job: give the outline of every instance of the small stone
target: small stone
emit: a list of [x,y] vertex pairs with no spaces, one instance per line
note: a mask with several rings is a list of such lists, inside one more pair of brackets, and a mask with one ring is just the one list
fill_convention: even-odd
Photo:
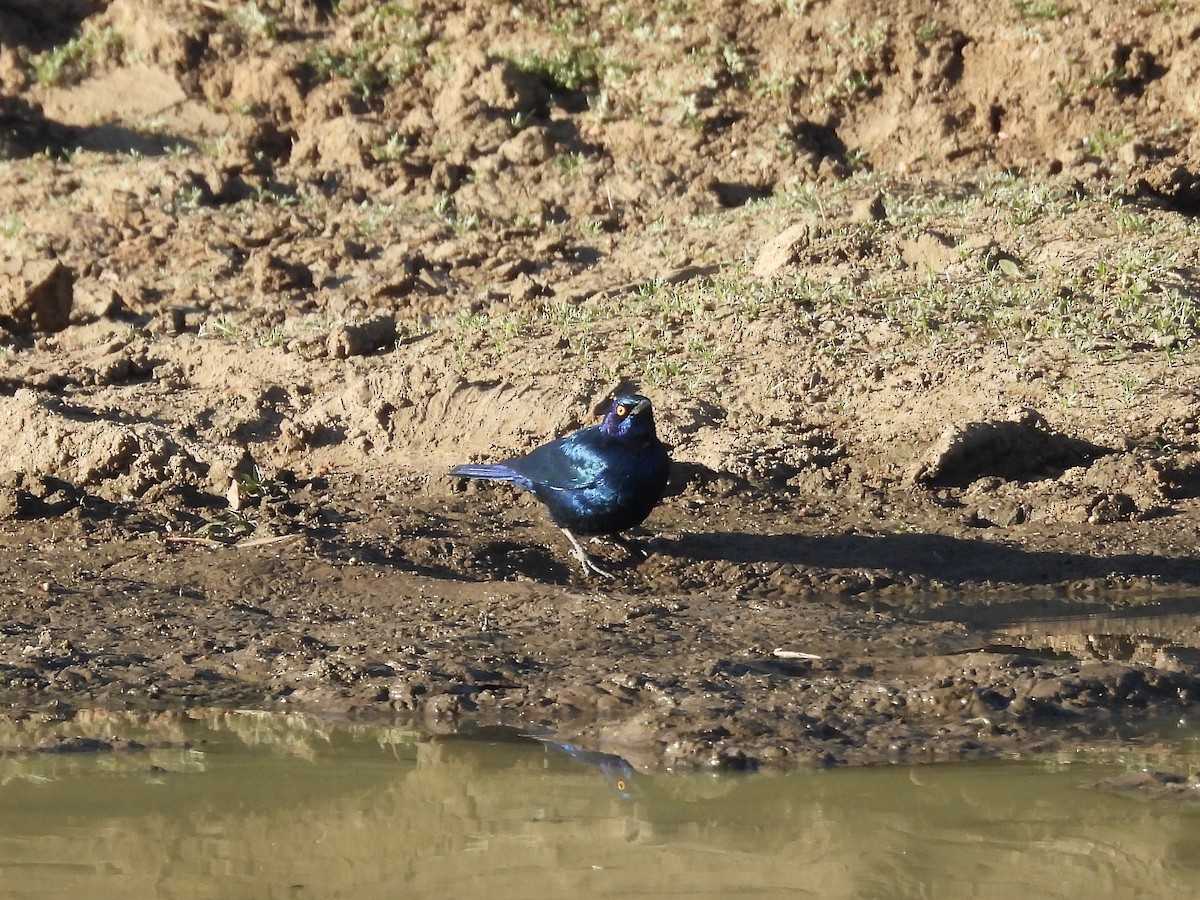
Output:
[[975,518],[978,522],[999,527],[1010,527],[1023,524],[1029,519],[1029,506],[1012,500],[1002,500],[995,503],[982,506],[975,512]]
[[359,323],[340,323],[331,330],[326,343],[329,355],[335,358],[343,359],[353,356],[361,356],[393,346],[398,338],[398,333],[395,320],[390,316],[378,316]]
[[809,246],[811,238],[809,225],[805,223],[798,223],[789,227],[765,244],[751,270],[751,274],[758,277],[767,277],[788,266],[793,265],[799,261],[800,254]]
[[1053,431],[1040,413],[1028,408],[1015,407],[997,413],[995,418],[984,421],[951,423],[908,474],[909,483],[939,486],[966,485],[987,477],[996,477],[1006,480],[1032,480],[1076,466],[1086,466],[1111,451],[1083,440]]
[[511,281],[506,292],[509,299],[517,301],[527,301],[539,296],[547,296],[550,292],[540,280],[532,277],[527,273],[521,273]]
[[85,321],[118,316],[128,311],[119,292],[110,285],[93,281],[76,284],[74,308],[77,315],[77,322],[81,319]]
[[256,290],[263,293],[276,293],[285,291],[311,289],[315,283],[311,270],[303,264],[289,261],[270,252],[260,252],[252,256],[246,268],[252,279]]
[[1135,167],[1145,156],[1145,147],[1141,144],[1135,141],[1130,141],[1118,147],[1117,154],[1117,158],[1120,163],[1125,166],[1131,168]]
[[1109,524],[1120,521],[1130,521],[1137,515],[1138,511],[1137,505],[1131,497],[1124,493],[1112,493],[1103,495],[1095,500],[1089,507],[1087,521],[1091,524]]
[[9,329],[26,337],[61,331],[68,326],[74,298],[75,277],[71,270],[56,260],[20,260],[0,266],[0,318]]
[[903,260],[912,267],[922,272],[940,273],[959,261],[959,253],[950,237],[931,231],[922,233],[912,239],[901,241],[899,247]]
[[150,329],[153,333],[171,336],[177,336],[187,331],[186,310],[179,307],[169,307],[160,310],[151,322]]
[[884,205],[882,192],[877,192],[871,196],[857,202],[851,207],[849,218],[852,223],[860,224],[883,221],[887,219],[887,213]]
[[539,125],[523,129],[499,146],[499,155],[508,162],[517,166],[536,166],[550,159],[554,151],[554,141],[548,129]]

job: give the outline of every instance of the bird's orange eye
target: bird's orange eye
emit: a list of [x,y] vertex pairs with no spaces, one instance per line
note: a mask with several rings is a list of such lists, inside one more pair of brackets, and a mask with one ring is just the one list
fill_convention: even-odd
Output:
[[619,404],[616,411],[619,417],[625,417],[628,413],[628,407],[623,404]]

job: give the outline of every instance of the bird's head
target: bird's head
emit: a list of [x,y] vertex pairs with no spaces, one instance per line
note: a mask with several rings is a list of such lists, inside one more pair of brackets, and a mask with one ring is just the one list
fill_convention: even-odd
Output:
[[615,397],[610,408],[601,425],[603,431],[614,437],[647,439],[657,437],[650,400],[642,395],[634,394],[623,394]]

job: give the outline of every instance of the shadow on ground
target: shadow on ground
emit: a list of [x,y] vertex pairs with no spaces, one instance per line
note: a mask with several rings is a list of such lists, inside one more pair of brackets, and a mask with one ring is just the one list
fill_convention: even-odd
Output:
[[1050,585],[1078,579],[1104,578],[1112,575],[1155,578],[1182,584],[1200,585],[1200,559],[1193,557],[1166,557],[1144,554],[1089,555],[1072,553],[1025,550],[988,541],[929,534],[912,534],[811,536],[796,534],[758,535],[733,532],[688,534],[675,540],[662,538],[655,541],[654,548],[679,557],[701,560],[722,560],[738,564],[768,563],[832,569],[872,569],[905,574],[942,582],[999,582],[1020,585]]

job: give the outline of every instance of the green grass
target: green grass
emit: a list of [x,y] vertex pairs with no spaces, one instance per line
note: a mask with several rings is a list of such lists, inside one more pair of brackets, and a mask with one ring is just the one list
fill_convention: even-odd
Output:
[[346,53],[335,52],[324,46],[315,47],[306,57],[305,62],[315,74],[317,80],[329,80],[336,77],[348,80],[356,92],[365,98],[371,97],[394,80],[398,80],[395,73],[380,65],[377,54],[371,46],[363,44]]
[[862,28],[860,23],[844,23],[834,21],[827,28],[827,35],[831,45],[871,58],[886,46],[888,36],[887,27],[882,21],[875,22],[868,28]]
[[278,27],[274,17],[270,12],[263,10],[255,0],[251,0],[231,11],[229,15],[231,20],[245,33],[256,40],[267,41],[274,41],[278,36]]
[[1129,76],[1127,70],[1123,67],[1118,66],[1113,68],[1098,71],[1094,73],[1091,78],[1091,82],[1093,86],[1101,88],[1114,88],[1119,86],[1128,80]]
[[245,338],[245,330],[239,325],[224,315],[219,315],[214,318],[206,321],[200,325],[197,333],[199,338],[206,338],[220,340],[235,344]]
[[258,347],[266,348],[282,347],[286,345],[288,336],[285,328],[281,325],[274,325],[256,341]]
[[539,51],[530,51],[511,57],[512,61],[519,69],[536,77],[552,91],[570,91],[595,90],[601,85],[607,66],[599,49],[592,46],[574,44],[547,55]]
[[508,123],[511,130],[514,134],[519,132],[529,125],[534,117],[534,112],[531,110],[527,111],[519,111],[509,118]]
[[358,227],[359,235],[368,236],[375,235],[380,229],[396,212],[396,207],[391,204],[374,204],[365,202],[358,207],[362,214]]
[[1171,342],[1194,342],[1200,334],[1200,300],[1180,290],[1172,273],[1177,261],[1173,255],[1125,247],[1074,269],[1041,271],[1036,278],[1009,277],[999,270],[970,279],[930,279],[910,286],[886,288],[883,307],[886,317],[914,337],[949,336],[964,326],[977,326],[977,339],[998,340],[1017,338],[1024,340],[1069,339],[1083,352],[1106,342],[1133,346]]
[[461,234],[477,230],[483,226],[483,221],[480,216],[474,213],[462,213],[458,211],[452,196],[448,193],[441,193],[435,201],[432,207],[433,214],[443,219],[455,234]]
[[922,43],[928,43],[936,39],[940,32],[941,28],[941,23],[936,19],[930,19],[920,25],[915,30],[915,35],[918,41]]
[[[650,283],[636,294],[628,314],[663,325],[685,323],[670,347],[642,341],[628,351],[625,362],[641,361],[655,377],[679,377],[702,372],[724,356],[721,344],[704,325],[718,321],[735,329],[760,324],[824,344],[830,355],[861,352],[861,332],[885,324],[919,345],[1026,342],[1066,339],[1080,352],[1107,352],[1113,346],[1150,350],[1195,346],[1200,339],[1200,294],[1191,287],[1186,274],[1197,267],[1197,227],[1184,220],[1128,207],[1119,194],[1082,194],[1073,181],[1047,181],[1002,174],[941,190],[887,191],[888,221],[828,228],[814,237],[812,255],[834,259],[848,243],[870,248],[861,280],[824,276],[819,266],[759,283],[731,267],[720,276],[673,286]],[[883,251],[920,224],[966,240],[984,223],[1000,247],[970,252],[964,244],[960,273],[948,278],[915,273],[895,260],[882,268]],[[1070,218],[1107,222],[1109,227],[1086,241],[1071,241]],[[836,222],[838,197],[804,197],[773,202],[821,209]],[[1064,256],[1043,256],[1044,235],[1064,242]],[[656,360],[671,354],[684,362],[680,373],[657,365]]]
[[430,64],[428,49],[430,38],[429,26],[416,10],[394,3],[385,3],[378,6],[371,6],[350,21],[349,30],[352,42],[348,48],[334,48],[324,44],[314,47],[306,56],[305,63],[316,80],[321,81],[338,78],[348,80],[356,92],[368,100],[390,85],[398,83],[408,77],[420,66]]
[[88,77],[99,63],[106,58],[120,56],[123,49],[123,39],[113,28],[107,27],[102,29],[84,28],[74,37],[65,43],[32,57],[30,61],[31,76],[40,84],[48,87],[75,84]]
[[203,206],[204,191],[198,186],[181,186],[164,206],[165,211],[176,217],[197,211]]
[[204,523],[194,531],[194,536],[200,538],[221,543],[231,543],[255,533],[258,525],[245,514],[240,512],[230,511]]
[[1051,0],[1013,0],[1013,8],[1021,19],[1054,20],[1063,18],[1071,12],[1070,7]]
[[[505,304],[492,315],[487,306],[421,323],[422,332],[446,342],[454,368],[465,374],[489,370],[506,359],[523,358],[531,376],[585,371],[597,378],[634,377],[651,389],[720,389],[724,372],[758,342],[787,341],[800,353],[833,365],[881,352],[902,355],[956,348],[973,354],[978,347],[1029,348],[1045,342],[1065,342],[1072,352],[1108,360],[1116,352],[1178,353],[1200,342],[1200,294],[1191,287],[1187,273],[1199,267],[1200,225],[1131,202],[1117,189],[1088,192],[1071,179],[1046,179],[1001,172],[953,182],[900,181],[866,173],[833,186],[807,185],[736,211],[696,215],[688,223],[693,229],[726,228],[739,217],[779,230],[803,216],[815,221],[805,267],[762,280],[748,275],[756,244],[751,244],[743,260],[726,265],[719,273],[677,284],[652,279],[629,291],[570,301],[545,297]],[[939,231],[959,244],[959,257],[947,274],[917,271],[903,261],[898,245],[924,231]],[[457,229],[494,228],[498,223],[462,216],[449,195],[423,212]],[[849,212],[860,199],[882,191],[889,217],[881,222],[849,222]],[[664,222],[660,247],[667,256],[676,251],[677,228]],[[586,236],[587,222],[563,223],[564,233]],[[647,232],[646,256],[657,248],[653,225]],[[559,161],[566,174],[581,160]],[[536,355],[519,352],[528,347],[543,348]],[[877,333],[884,339],[873,345],[868,336]]]
[[575,179],[581,176],[586,157],[582,152],[570,152],[562,154],[558,158],[558,163],[560,170],[567,179]]
[[827,88],[821,96],[821,100],[828,105],[846,101],[858,95],[868,92],[872,86],[870,78],[863,72],[855,70],[840,82]]
[[24,229],[24,222],[22,218],[14,214],[10,213],[0,217],[0,236],[7,238],[15,238],[19,236]]
[[267,349],[286,348],[290,338],[294,337],[298,327],[302,331],[311,330],[314,336],[323,340],[331,325],[328,321],[310,322],[298,326],[294,323],[290,323],[286,326],[277,324],[269,326],[264,330],[258,327],[245,326],[235,321],[227,315],[219,314],[201,324],[196,335],[202,339],[221,341],[230,344],[252,348]]
[[398,133],[393,133],[384,144],[372,146],[371,151],[372,158],[379,162],[394,162],[402,160],[411,151],[411,145],[408,139]]
[[264,474],[256,463],[250,472],[238,474],[235,479],[241,499],[247,499],[261,501],[282,494],[282,488],[277,481]]

